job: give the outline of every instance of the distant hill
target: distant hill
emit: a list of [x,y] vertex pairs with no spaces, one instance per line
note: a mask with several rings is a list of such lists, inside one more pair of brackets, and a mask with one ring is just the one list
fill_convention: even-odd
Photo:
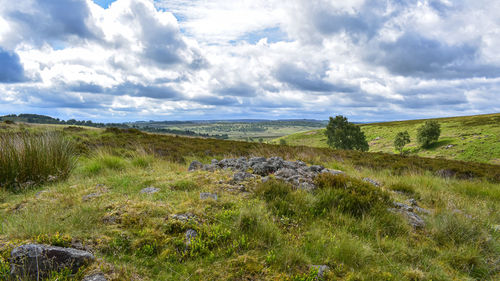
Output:
[[[407,130],[410,134],[412,142],[406,147],[411,154],[427,157],[440,157],[450,159],[481,162],[496,164],[500,164],[500,113],[493,114],[457,117],[415,120],[362,124],[359,125],[366,136],[370,146],[370,152],[379,152],[396,153],[393,146],[393,141],[395,136],[398,132]],[[441,125],[442,132],[439,141],[430,148],[425,150],[418,148],[416,141],[417,128],[423,124],[426,120],[437,120]],[[324,134],[324,129],[315,130],[288,135],[274,140],[277,144],[282,138],[290,145],[301,145],[315,147],[327,147],[326,138]]]

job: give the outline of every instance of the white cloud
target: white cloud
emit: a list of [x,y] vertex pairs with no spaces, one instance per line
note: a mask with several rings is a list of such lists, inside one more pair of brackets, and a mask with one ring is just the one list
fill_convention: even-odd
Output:
[[19,78],[16,84],[0,84],[3,95],[0,113],[9,113],[13,110],[28,110],[41,113],[51,105],[60,117],[83,116],[102,120],[106,118],[124,120],[170,118],[174,119],[246,117],[275,118],[325,118],[334,114],[346,114],[355,120],[407,118],[436,115],[438,107],[443,115],[499,111],[500,103],[495,97],[500,89],[500,21],[498,15],[500,3],[479,1],[391,1],[383,2],[371,0],[347,1],[300,0],[292,1],[156,0],[117,0],[106,10],[89,0],[70,1],[62,0],[19,0],[15,2],[0,0],[0,46],[14,58],[18,56],[24,70],[25,81]]

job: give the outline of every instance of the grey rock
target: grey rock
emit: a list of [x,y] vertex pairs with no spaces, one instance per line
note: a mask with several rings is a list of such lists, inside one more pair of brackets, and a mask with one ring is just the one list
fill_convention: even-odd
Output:
[[297,171],[289,168],[280,168],[275,174],[276,177],[289,178],[293,177],[293,176],[297,175]]
[[94,198],[97,198],[101,196],[101,194],[99,193],[91,193],[87,195],[85,195],[82,197],[82,201],[88,201]]
[[234,182],[238,182],[246,180],[246,179],[255,178],[255,176],[247,172],[240,172],[242,171],[235,173],[233,176],[233,180]]
[[317,187],[314,184],[306,182],[303,182],[299,184],[299,189],[302,189],[308,191],[313,190]]
[[14,248],[11,253],[11,275],[18,277],[30,276],[33,277],[39,275],[43,277],[49,273],[55,271],[59,271],[65,268],[70,269],[72,273],[76,273],[80,267],[88,264],[95,260],[95,257],[89,252],[71,248],[67,248],[38,244],[27,244]]
[[321,171],[325,169],[323,166],[317,165],[313,165],[309,167],[310,170],[315,173],[321,173]]
[[176,219],[183,222],[186,222],[192,219],[196,219],[196,216],[194,214],[190,213],[186,213],[184,214],[175,214],[171,215],[172,220],[173,219]]
[[326,272],[330,270],[329,266],[325,265],[313,265],[310,267],[317,269],[318,272],[317,277],[319,280],[323,279]]
[[188,171],[193,171],[198,170],[203,168],[203,164],[201,162],[194,160],[196,161],[191,162],[191,163],[188,168]]
[[418,202],[413,198],[412,198],[407,201],[411,206],[418,206]]
[[218,165],[218,162],[220,162],[216,159],[212,159],[211,162],[212,165]]
[[[414,228],[416,229],[420,229],[424,227],[425,225],[425,221],[419,216],[414,212],[415,208],[411,206],[402,203],[394,202],[394,204],[395,208],[390,208],[388,209],[390,212],[402,214],[407,220],[410,225]],[[421,209],[426,211],[424,212],[428,212],[428,211],[422,208],[418,207],[415,207]]]
[[191,229],[188,229],[185,234],[185,244],[186,246],[190,246],[192,239],[196,238],[198,235],[198,234],[195,230]]
[[200,193],[200,199],[203,200],[211,198],[215,200],[218,200],[218,198],[217,194],[205,192],[201,192],[203,193]]
[[262,177],[261,180],[264,184],[265,183],[269,181],[270,179],[270,177],[268,176],[264,176],[266,177]]
[[207,165],[203,165],[202,170],[206,171],[210,171],[212,172],[216,170],[217,170],[218,167],[217,164],[211,164]]
[[344,174],[344,172],[339,170],[330,169],[326,169],[321,172],[326,173],[324,172],[329,173],[334,175],[343,174]]
[[143,189],[139,192],[141,193],[146,194],[151,194],[159,192],[161,190],[158,188],[152,187],[148,187]]
[[108,281],[103,273],[93,273],[95,274],[88,275],[83,278],[82,281]]
[[367,182],[377,187],[379,187],[382,185],[379,182],[370,178],[365,177],[364,179],[363,177],[363,181]]

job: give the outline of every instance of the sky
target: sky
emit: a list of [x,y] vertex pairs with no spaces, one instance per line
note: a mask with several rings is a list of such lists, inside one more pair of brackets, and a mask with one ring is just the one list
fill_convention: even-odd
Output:
[[254,119],[326,119],[330,116],[343,115],[354,121],[382,121],[479,114],[500,112],[500,0],[355,0],[349,1],[329,0],[22,0],[0,0],[0,114],[38,113],[59,118],[111,122],[146,120]]

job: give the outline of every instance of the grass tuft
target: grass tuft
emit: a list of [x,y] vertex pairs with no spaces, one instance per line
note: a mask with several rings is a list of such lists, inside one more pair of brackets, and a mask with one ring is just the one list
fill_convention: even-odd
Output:
[[0,186],[13,190],[21,189],[42,184],[49,181],[54,181],[66,179],[74,167],[76,159],[74,147],[73,143],[64,138],[62,134],[57,132],[33,133],[25,132],[0,135]]

